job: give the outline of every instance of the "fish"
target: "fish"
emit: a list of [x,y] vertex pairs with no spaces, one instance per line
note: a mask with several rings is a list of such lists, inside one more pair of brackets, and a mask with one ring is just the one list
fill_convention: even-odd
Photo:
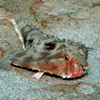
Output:
[[[52,35],[46,34],[44,33],[35,26],[30,23],[32,22],[28,22],[28,20],[18,15],[4,7],[0,7],[0,14],[2,17],[0,16],[0,19],[9,21],[13,25],[14,25],[16,33],[17,33],[22,43],[23,49],[22,51],[18,51],[14,53],[11,54],[9,58],[10,62],[9,66],[10,65],[16,66],[20,66],[20,67],[34,70],[38,70],[38,72],[32,76],[38,80],[42,77],[44,73],[54,74],[55,75],[59,76],[63,79],[72,79],[83,76],[84,75],[87,73],[85,69],[88,68],[88,64],[86,60],[87,60],[88,54],[88,47],[87,47],[81,43],[77,43],[71,40],[65,39],[61,39]],[[3,10],[3,14],[2,12]]]

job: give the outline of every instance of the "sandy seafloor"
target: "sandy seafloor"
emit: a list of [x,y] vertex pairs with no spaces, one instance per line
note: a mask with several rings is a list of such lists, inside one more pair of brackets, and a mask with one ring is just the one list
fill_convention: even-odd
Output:
[[[35,0],[0,0],[0,6],[3,6],[15,12],[19,15],[25,18],[38,28],[44,32],[44,33],[53,35],[57,37],[63,38],[70,39],[76,42],[80,42],[88,47],[92,48],[94,49],[89,51],[89,52],[87,61],[89,65],[88,74],[83,77],[79,79],[71,80],[63,80],[59,78],[48,75],[45,74],[39,81],[35,81],[37,80],[31,78],[31,76],[34,72],[23,69],[17,68],[12,68],[9,72],[8,70],[0,69],[0,100],[99,100],[100,98],[100,0],[42,0],[36,0],[41,2],[34,3]],[[3,57],[0,57],[0,65],[4,60],[6,65],[2,67],[7,68],[5,59],[9,56],[10,53],[17,51],[22,50],[22,45],[17,35],[14,30],[14,27],[8,22],[4,21],[0,21],[0,45],[3,49]]]

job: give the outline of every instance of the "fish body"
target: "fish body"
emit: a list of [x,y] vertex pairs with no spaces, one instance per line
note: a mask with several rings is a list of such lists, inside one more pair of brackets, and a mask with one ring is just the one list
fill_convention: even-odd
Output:
[[[51,35],[44,34],[43,32],[34,26],[29,22],[25,19],[17,15],[14,17],[7,17],[8,22],[9,20],[15,26],[15,30],[19,35],[19,37],[22,42],[23,48],[24,50],[13,53],[10,57],[11,64],[18,66],[29,68],[33,70],[38,70],[39,72],[32,76],[38,79],[40,79],[40,78],[45,72],[48,73],[57,75],[63,78],[63,79],[68,78],[74,78],[79,77],[85,74],[84,67],[85,69],[88,65],[87,61],[86,63],[87,51],[87,47],[84,46],[79,44],[80,43],[75,43],[65,39],[60,39]],[[3,8],[3,10],[6,10],[6,8]],[[6,17],[4,18],[5,20],[6,18]]]

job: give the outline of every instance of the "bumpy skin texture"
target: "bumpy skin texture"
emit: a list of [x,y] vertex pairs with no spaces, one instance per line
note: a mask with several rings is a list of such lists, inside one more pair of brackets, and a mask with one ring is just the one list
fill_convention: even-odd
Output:
[[[46,72],[48,73],[57,75],[62,77],[63,78],[73,78],[81,76],[85,73],[83,69],[84,68],[88,66],[87,62],[86,61],[87,53],[87,49],[86,47],[81,45],[77,43],[71,42],[64,39],[60,40],[59,38],[49,35],[47,35],[42,32],[30,23],[25,19],[20,17],[21,16],[17,16],[13,19],[15,20],[18,27],[18,29],[21,33],[23,37],[24,44],[26,49],[26,51],[20,51],[13,54],[12,54],[10,59],[12,64],[15,65],[19,66],[33,69],[41,71],[44,73]],[[10,21],[9,19],[8,21]],[[81,53],[80,51],[81,49]]]
[[63,78],[72,78],[80,76],[84,74],[83,67],[88,67],[86,66],[88,65],[84,56],[79,52],[80,48],[81,50],[84,54],[86,47],[84,46],[83,52],[81,48],[82,47],[81,45],[73,42],[73,43],[64,39],[62,40],[59,39],[59,38],[49,35],[47,35],[42,32],[34,26],[32,25],[24,19],[20,18],[17,18],[16,21],[22,34],[24,38],[24,42],[26,49],[26,51],[23,51],[13,54],[11,60],[12,64],[23,67],[30,68],[34,70],[34,69],[45,72],[52,74],[55,74],[60,76]]

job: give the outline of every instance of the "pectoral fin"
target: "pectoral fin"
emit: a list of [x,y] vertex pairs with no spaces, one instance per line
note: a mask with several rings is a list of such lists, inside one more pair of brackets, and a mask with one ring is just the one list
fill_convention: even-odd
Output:
[[38,72],[31,77],[33,77],[37,79],[38,80],[41,78],[44,73],[43,71],[40,71]]

